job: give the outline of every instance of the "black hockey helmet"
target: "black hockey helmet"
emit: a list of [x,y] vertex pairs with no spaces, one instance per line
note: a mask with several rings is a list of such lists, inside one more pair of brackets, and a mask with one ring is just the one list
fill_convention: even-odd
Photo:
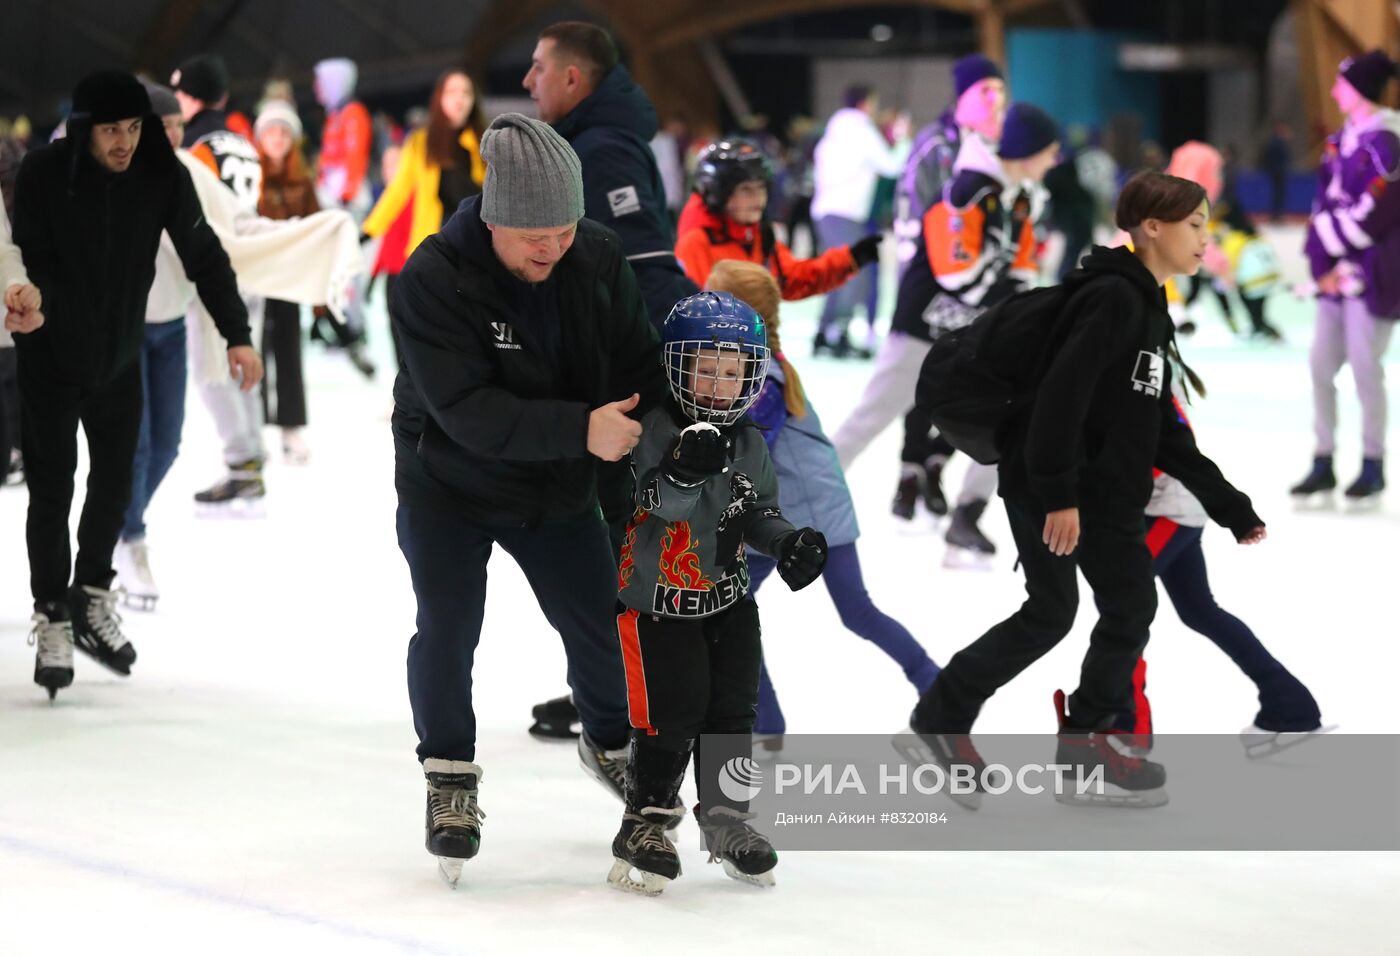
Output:
[[707,208],[714,213],[721,213],[736,187],[747,181],[761,181],[770,186],[774,175],[773,165],[758,145],[748,138],[722,139],[705,147],[698,156],[693,187],[701,196]]

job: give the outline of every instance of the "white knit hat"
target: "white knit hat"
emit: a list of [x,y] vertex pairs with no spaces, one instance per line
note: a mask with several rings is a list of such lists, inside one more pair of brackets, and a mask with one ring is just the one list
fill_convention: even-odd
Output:
[[265,102],[257,116],[254,127],[255,136],[260,136],[267,126],[274,123],[280,123],[286,126],[291,132],[294,140],[300,140],[303,134],[303,127],[300,119],[293,105],[284,101],[273,99]]

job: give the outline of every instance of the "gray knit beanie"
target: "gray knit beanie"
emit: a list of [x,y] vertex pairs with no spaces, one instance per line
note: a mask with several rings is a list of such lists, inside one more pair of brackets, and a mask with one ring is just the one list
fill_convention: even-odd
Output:
[[585,215],[580,161],[572,146],[547,124],[518,113],[506,113],[497,117],[485,131],[481,147],[487,170],[480,209],[481,219],[486,223],[510,228],[533,229],[555,228],[574,224]]

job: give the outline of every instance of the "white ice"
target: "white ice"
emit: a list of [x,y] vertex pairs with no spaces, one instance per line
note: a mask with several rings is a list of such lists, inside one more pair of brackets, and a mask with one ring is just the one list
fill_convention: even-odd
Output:
[[[564,691],[562,651],[509,557],[495,559],[475,678],[486,825],[481,853],[449,892],[422,846],[423,789],[405,688],[405,646],[413,630],[414,600],[394,532],[389,375],[365,384],[342,359],[309,349],[312,464],[298,469],[272,463],[266,520],[196,519],[189,496],[221,474],[211,420],[192,393],[181,456],[149,511],[152,562],[164,597],[155,613],[126,612],[126,629],[141,655],[131,679],[116,678],[79,655],[76,682],[52,706],[32,680],[23,489],[0,493],[0,953],[505,953],[954,951],[959,952],[1396,952],[1392,907],[1400,876],[1400,853],[785,853],[773,892],[738,885],[706,862],[691,822],[679,831],[686,872],[658,899],[632,898],[604,886],[620,806],[580,772],[570,746],[539,744],[525,733],[531,704]],[[1289,341],[1282,348],[1236,343],[1211,321],[1183,350],[1211,388],[1192,413],[1201,443],[1270,523],[1267,543],[1239,548],[1218,528],[1205,539],[1214,590],[1316,694],[1326,719],[1353,733],[1400,733],[1393,701],[1397,651],[1394,547],[1400,512],[1393,500],[1373,514],[1295,513],[1285,489],[1306,471],[1310,455],[1309,306],[1281,295],[1273,306]],[[903,526],[888,514],[899,440],[892,428],[851,469],[866,581],[878,605],[907,624],[941,663],[1021,601],[1004,517],[994,505],[985,527],[1002,548],[990,572],[942,571],[942,539],[929,519]],[[793,732],[889,733],[903,727],[915,696],[894,665],[841,628],[821,587],[793,596],[773,581],[761,595],[767,657]],[[1209,642],[1179,625],[1164,597],[1148,652],[1156,725],[1160,732],[1234,733],[1254,716],[1254,689]],[[987,704],[979,731],[1049,731],[1053,689],[1073,686],[1093,615],[1086,610],[1072,636]],[[829,430],[856,400],[870,365],[807,359],[816,304],[785,306],[785,341]],[[1339,479],[1348,483],[1359,466],[1357,409],[1344,371]],[[382,370],[392,363],[379,306],[372,332]]]

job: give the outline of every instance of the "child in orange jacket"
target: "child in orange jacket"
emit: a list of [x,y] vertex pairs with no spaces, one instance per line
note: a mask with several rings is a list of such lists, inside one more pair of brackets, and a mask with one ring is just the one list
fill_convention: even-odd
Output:
[[750,261],[765,267],[776,277],[784,299],[795,300],[827,292],[849,280],[860,268],[878,260],[879,236],[869,236],[852,245],[834,248],[812,259],[796,259],[786,245],[774,238],[772,226],[766,215],[768,189],[773,177],[772,164],[755,143],[744,138],[711,143],[699,155],[695,176],[695,191],[682,215],[676,255],[687,275],[702,286],[717,261],[728,260]]

